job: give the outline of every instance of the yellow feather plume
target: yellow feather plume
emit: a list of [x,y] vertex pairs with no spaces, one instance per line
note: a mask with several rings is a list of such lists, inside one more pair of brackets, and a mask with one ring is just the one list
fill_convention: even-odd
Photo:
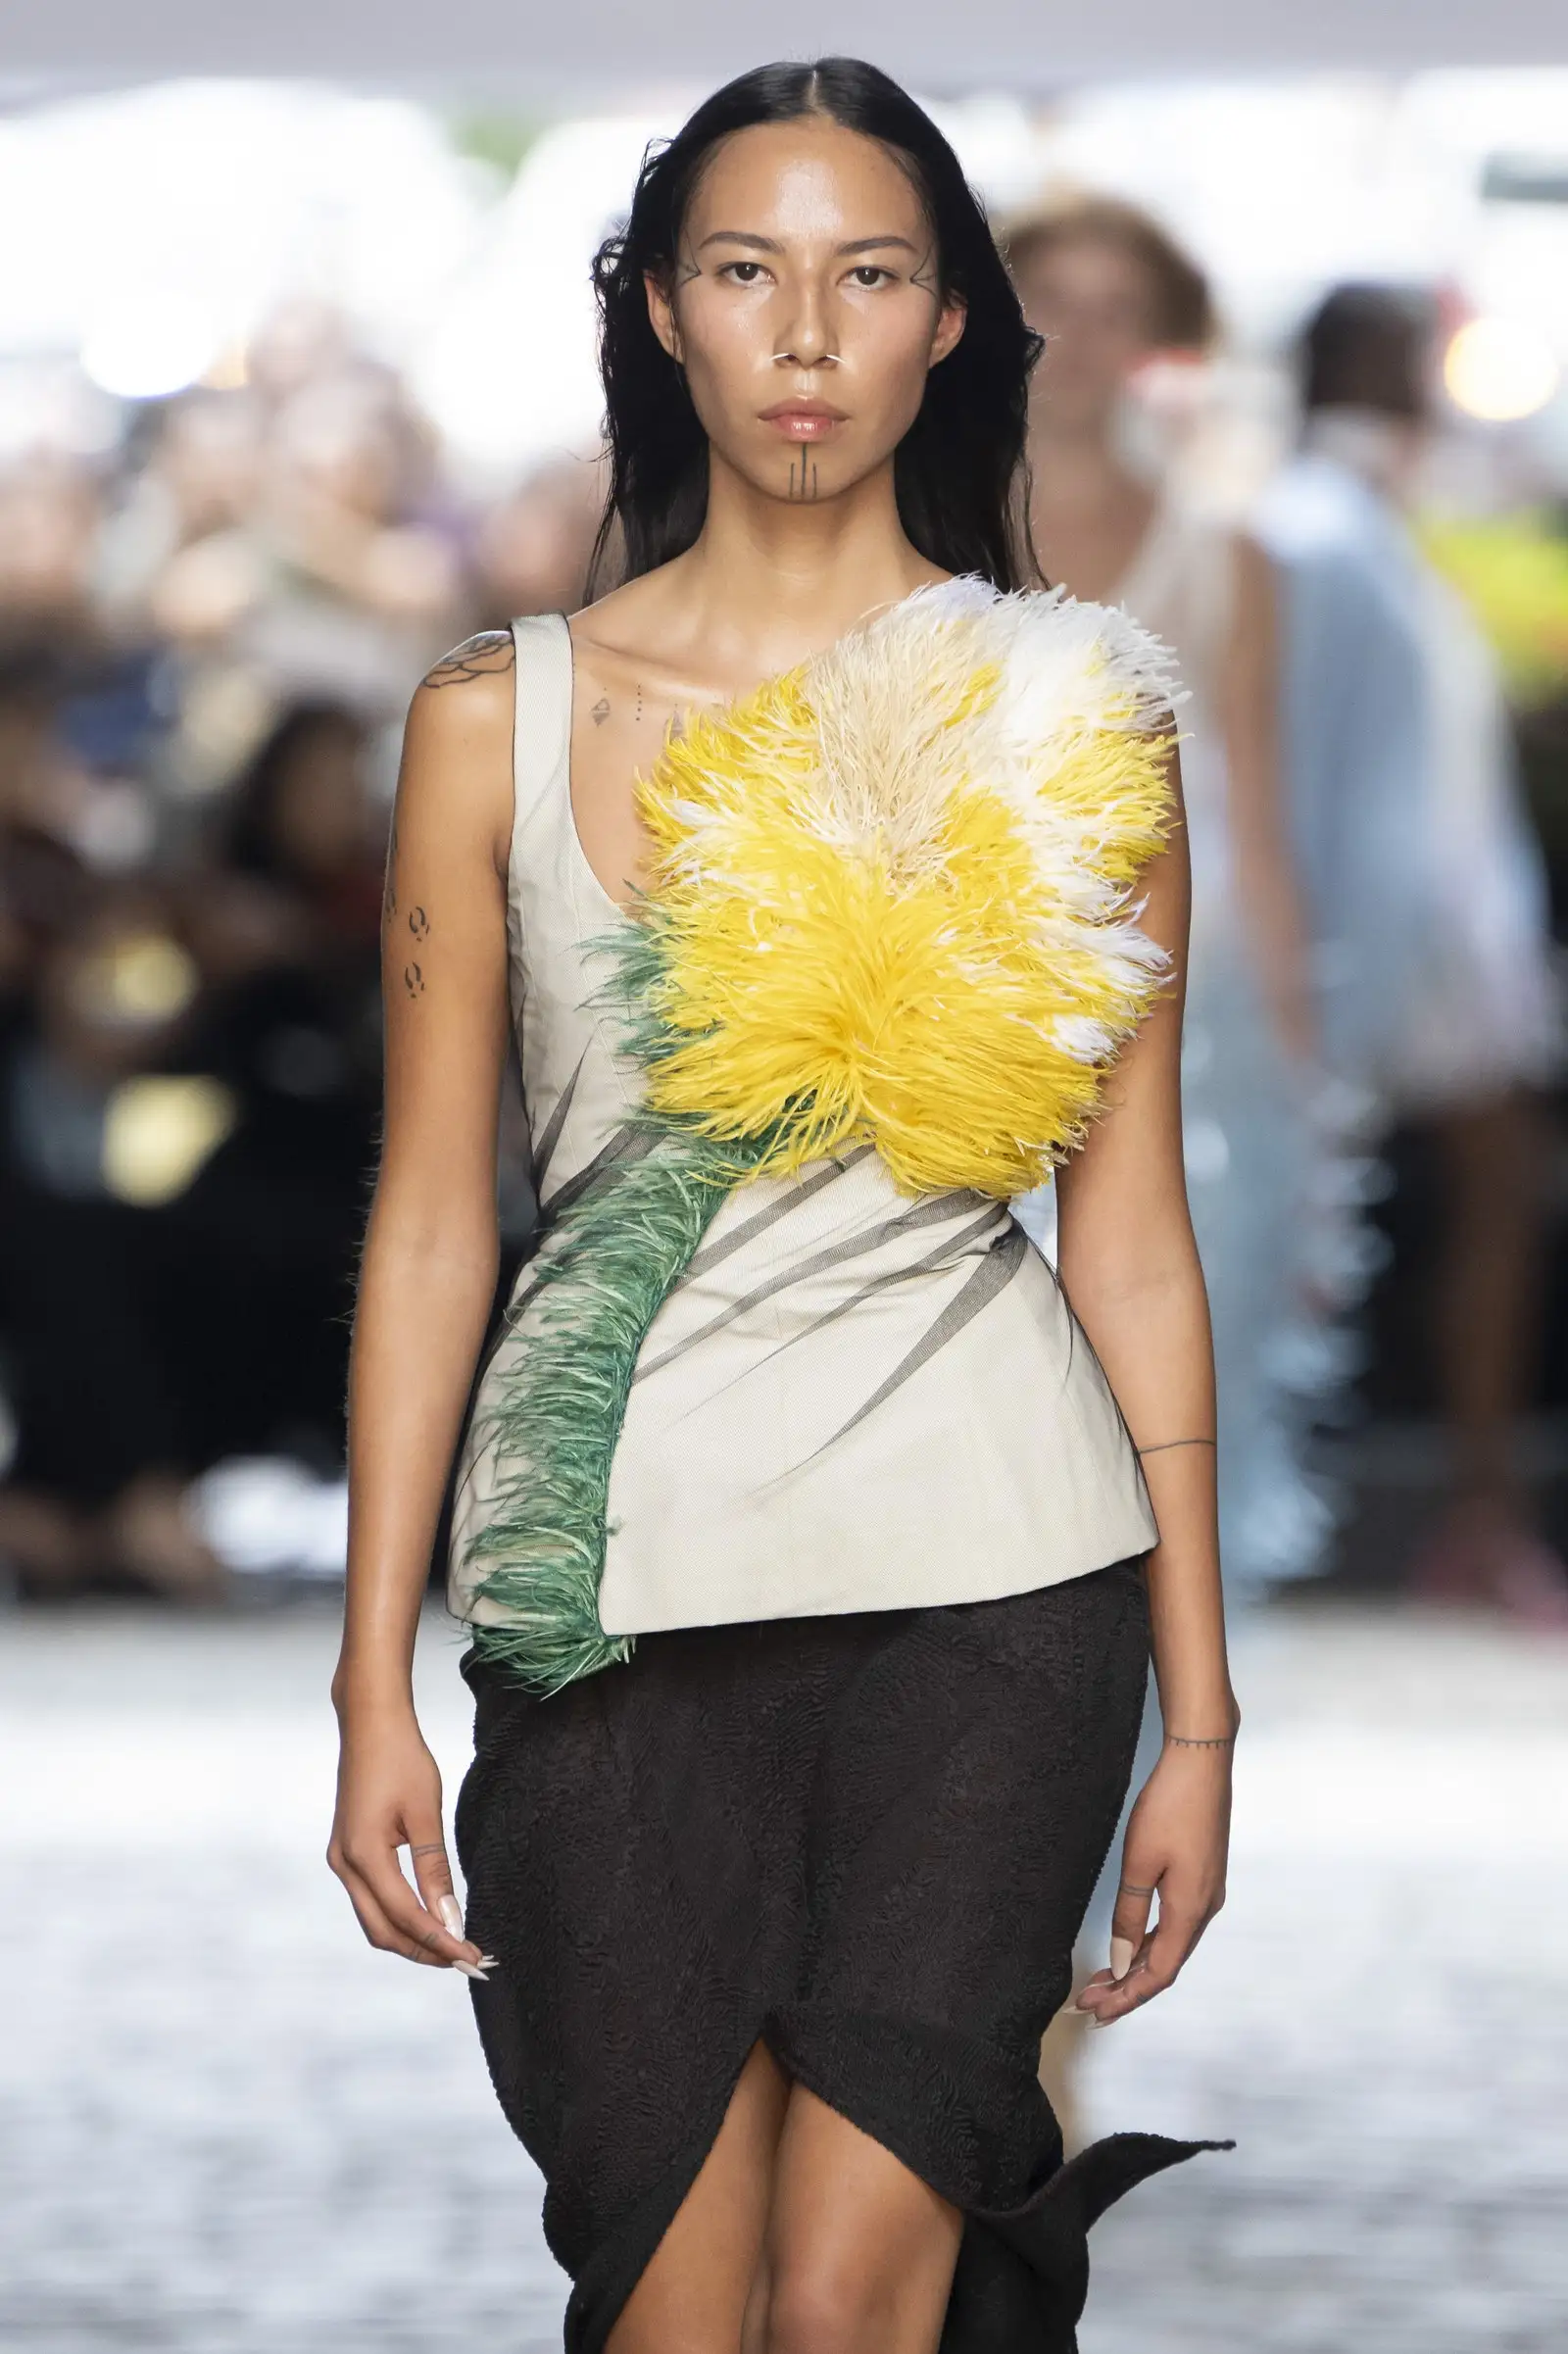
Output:
[[1137,929],[1128,893],[1168,828],[1169,676],[1163,652],[1119,615],[1054,597],[1002,597],[972,581],[920,592],[813,661],[669,740],[638,796],[656,850],[645,915],[660,952],[651,1004],[664,1046],[648,1070],[650,1103],[715,1142],[770,1141],[745,1173],[778,1175],[862,1141],[873,1145],[907,1194],[968,1187],[999,1198],[1029,1190],[1083,1137],[1108,1064],[1161,987],[1166,959]]

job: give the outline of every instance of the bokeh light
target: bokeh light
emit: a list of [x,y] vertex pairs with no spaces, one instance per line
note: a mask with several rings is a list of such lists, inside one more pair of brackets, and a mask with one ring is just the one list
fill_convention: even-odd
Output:
[[1503,319],[1484,317],[1465,322],[1450,339],[1444,361],[1444,380],[1449,396],[1462,411],[1481,421],[1498,423],[1515,421],[1538,414],[1554,397],[1561,372],[1548,341],[1535,326]]
[[103,314],[88,329],[80,346],[82,370],[101,389],[124,399],[139,400],[167,397],[191,385],[211,367],[222,340],[213,321],[196,305],[179,297],[143,294]]

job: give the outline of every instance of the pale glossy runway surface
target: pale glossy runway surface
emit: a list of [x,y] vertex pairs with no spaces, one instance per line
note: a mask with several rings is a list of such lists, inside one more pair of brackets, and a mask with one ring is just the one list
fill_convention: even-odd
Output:
[[[332,1732],[324,1697],[335,1633],[324,1605],[260,1618],[172,1621],[150,1609],[0,1618],[0,1853],[9,1913],[0,1971],[0,2344],[8,2354],[541,2354],[558,2345],[562,2284],[537,2234],[537,2180],[494,2110],[458,1981],[370,1954],[319,1861],[329,1812]],[[1249,1631],[1238,1648],[1246,1710],[1232,1902],[1176,1992],[1095,2043],[1088,2088],[1093,2124],[1236,2135],[1241,2147],[1146,2186],[1099,2228],[1087,2354],[1553,2354],[1568,2341],[1568,1646],[1431,1618],[1297,1611]],[[453,1637],[433,1621],[421,1656],[427,1731],[456,1787],[467,1732]]]

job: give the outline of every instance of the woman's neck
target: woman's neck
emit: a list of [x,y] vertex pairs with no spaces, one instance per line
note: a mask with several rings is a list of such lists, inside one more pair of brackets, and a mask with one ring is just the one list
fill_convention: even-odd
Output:
[[714,458],[706,524],[693,547],[663,570],[668,587],[678,600],[683,631],[715,669],[751,676],[783,670],[841,637],[866,614],[944,575],[909,543],[899,517],[891,465],[832,499],[786,502],[760,493]]

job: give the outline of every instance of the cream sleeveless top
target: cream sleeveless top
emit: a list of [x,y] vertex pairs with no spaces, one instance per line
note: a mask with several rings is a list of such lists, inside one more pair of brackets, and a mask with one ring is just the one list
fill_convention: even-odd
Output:
[[[1158,1536],[1137,1457],[1104,1375],[1049,1264],[1034,1251],[1003,1202],[964,1190],[908,1199],[868,1146],[783,1178],[761,1177],[731,1192],[645,1335],[613,1445],[598,1613],[608,1638],[701,1625],[965,1602],[1025,1593],[1146,1551]],[[506,1626],[510,1611],[479,1587],[496,1563],[484,1541],[528,1442],[491,1408],[551,1316],[551,1291],[536,1280],[563,1209],[612,1186],[649,1147],[638,1117],[644,1083],[606,1008],[595,944],[628,920],[595,878],[575,829],[568,783],[573,654],[564,616],[516,621],[514,805],[508,899],[511,988],[541,1216],[537,1259],[520,1271],[502,1341],[482,1374],[460,1465],[448,1590],[453,1610],[481,1629]]]

